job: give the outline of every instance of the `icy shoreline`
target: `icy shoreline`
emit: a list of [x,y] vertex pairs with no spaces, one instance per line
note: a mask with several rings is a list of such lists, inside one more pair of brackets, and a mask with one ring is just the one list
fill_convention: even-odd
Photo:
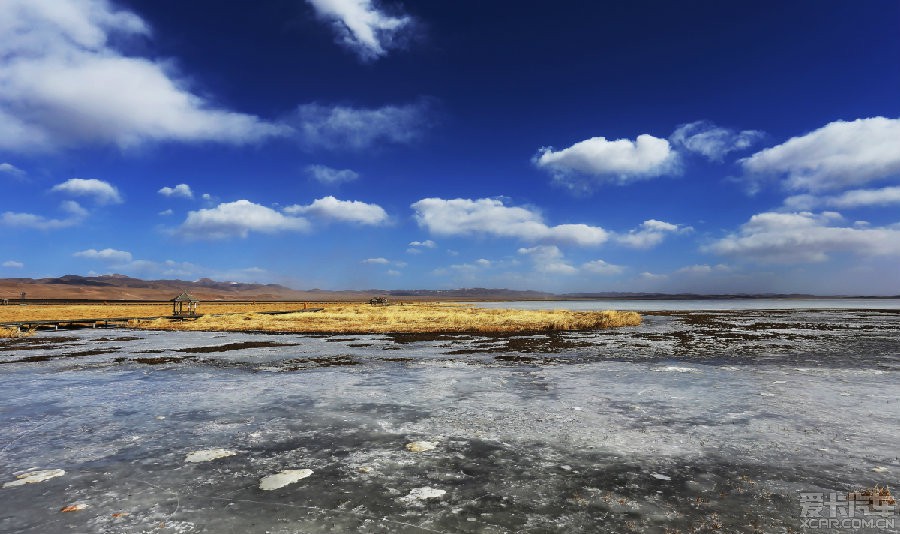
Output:
[[[614,334],[410,339],[387,336],[318,337],[233,334],[84,331],[46,335],[60,342],[0,351],[1,366],[0,397],[8,400],[0,410],[0,476],[5,483],[27,468],[65,470],[65,475],[1,490],[0,532],[140,532],[161,526],[166,532],[512,532],[516,531],[661,532],[667,529],[783,532],[800,527],[799,492],[841,492],[900,480],[900,465],[895,446],[900,430],[897,315],[851,312],[807,312],[767,322],[721,314],[654,316],[640,327]],[[221,449],[236,453],[199,463],[184,462],[191,453]],[[281,472],[293,482],[269,491],[260,488],[261,480]],[[197,352],[179,351],[252,341],[254,348]],[[58,511],[74,502],[88,505],[69,514]],[[64,356],[91,348],[109,351],[74,357]],[[30,356],[47,356],[46,360],[20,361]]]

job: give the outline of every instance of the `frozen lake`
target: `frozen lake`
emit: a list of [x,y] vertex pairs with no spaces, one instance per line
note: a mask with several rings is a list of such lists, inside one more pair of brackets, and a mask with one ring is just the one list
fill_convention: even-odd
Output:
[[878,298],[858,298],[774,299],[758,298],[756,299],[705,299],[701,300],[629,299],[548,301],[523,301],[470,303],[487,308],[543,309],[592,310],[672,311],[690,311],[713,310],[721,311],[742,310],[750,310],[855,309],[865,309],[900,310],[900,299]]
[[[0,532],[50,533],[75,532],[285,533],[302,532],[795,532],[801,530],[800,493],[839,494],[878,484],[896,488],[900,475],[897,441],[900,434],[900,312],[889,310],[784,310],[776,311],[653,311],[640,327],[582,333],[509,336],[445,335],[360,335],[320,336],[93,330],[59,331],[0,343],[0,485]],[[892,528],[873,528],[870,532],[898,532]]]

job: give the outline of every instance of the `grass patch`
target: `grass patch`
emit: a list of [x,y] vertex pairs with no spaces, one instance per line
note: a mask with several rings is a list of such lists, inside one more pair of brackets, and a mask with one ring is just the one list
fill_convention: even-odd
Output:
[[639,325],[642,317],[635,312],[601,311],[592,312],[560,310],[521,310],[487,309],[461,305],[417,303],[413,304],[375,307],[365,304],[336,304],[325,306],[323,311],[312,313],[292,313],[275,315],[249,312],[204,316],[192,321],[171,321],[164,319],[141,322],[134,326],[140,328],[164,330],[233,331],[351,334],[386,333],[512,333],[585,330]]
[[28,337],[33,334],[33,330],[24,330],[24,331],[17,327],[0,327],[0,339],[8,339]]

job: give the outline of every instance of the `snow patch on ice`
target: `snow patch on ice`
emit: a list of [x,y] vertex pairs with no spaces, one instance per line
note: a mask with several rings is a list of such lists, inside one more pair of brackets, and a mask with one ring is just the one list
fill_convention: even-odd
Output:
[[400,499],[408,502],[421,501],[432,499],[438,499],[447,493],[445,490],[428,487],[421,487],[419,488],[415,488],[405,497]]
[[676,366],[666,366],[666,367],[654,369],[659,372],[667,372],[690,373],[699,373],[700,370],[692,367]]
[[259,489],[266,491],[275,490],[296,482],[312,475],[313,471],[309,469],[302,469],[298,470],[284,470],[276,474],[265,476],[260,480]]
[[49,470],[37,470],[24,473],[17,475],[17,480],[3,483],[3,488],[21,486],[27,484],[44,482],[49,479],[65,475],[65,471],[61,469],[51,469]]
[[671,480],[671,477],[664,475],[656,473],[651,473],[651,476],[656,479],[660,480],[669,481]]
[[232,450],[220,448],[216,448],[212,449],[206,449],[192,452],[187,455],[185,459],[186,462],[195,463],[210,461],[225,457],[233,456],[238,454],[238,452]]

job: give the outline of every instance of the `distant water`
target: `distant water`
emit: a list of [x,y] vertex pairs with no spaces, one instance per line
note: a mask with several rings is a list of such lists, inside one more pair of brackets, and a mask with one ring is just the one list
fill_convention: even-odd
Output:
[[676,311],[723,310],[799,309],[900,309],[900,299],[752,299],[644,300],[627,300],[610,299],[604,300],[570,301],[531,301],[485,302],[470,303],[485,308],[506,308],[531,310],[544,309],[562,309],[579,311],[598,310]]

